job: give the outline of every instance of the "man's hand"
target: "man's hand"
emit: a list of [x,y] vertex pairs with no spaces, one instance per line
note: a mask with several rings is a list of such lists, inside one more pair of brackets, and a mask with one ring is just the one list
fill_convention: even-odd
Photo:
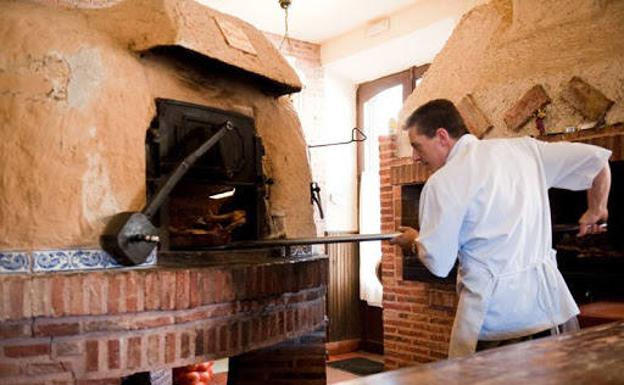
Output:
[[390,240],[390,244],[397,245],[401,247],[404,253],[409,254],[413,254],[413,248],[414,242],[418,236],[418,231],[410,227],[399,227],[398,229],[402,234]]
[[608,218],[608,211],[604,210],[597,212],[587,210],[581,217],[579,220],[579,231],[576,237],[582,237],[586,235],[602,233],[607,231],[605,224]]
[[608,211],[607,207],[611,181],[611,176],[609,164],[607,163],[594,179],[590,188],[587,192],[587,211],[583,214],[579,220],[580,229],[577,236],[580,237],[590,234],[594,234],[607,231],[606,227],[600,226],[599,222],[608,220]]

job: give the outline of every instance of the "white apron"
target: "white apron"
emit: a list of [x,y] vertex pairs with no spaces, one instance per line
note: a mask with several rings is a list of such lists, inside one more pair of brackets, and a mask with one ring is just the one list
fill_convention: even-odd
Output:
[[538,282],[538,305],[543,309],[548,309],[551,320],[551,327],[556,328],[557,324],[553,314],[553,302],[558,289],[558,281],[557,277],[559,273],[552,258],[546,257],[521,269],[496,275],[486,266],[482,264],[471,263],[468,269],[460,267],[458,285],[460,289],[460,296],[456,316],[451,334],[449,350],[449,358],[459,358],[474,353],[490,300],[498,282],[502,279],[513,278],[520,278],[521,275],[536,274]]
[[611,152],[597,147],[575,143],[547,143],[528,138],[480,140],[471,135],[463,135],[453,146],[444,165],[429,177],[421,192],[419,210],[420,230],[418,239],[426,252],[420,259],[435,276],[446,277],[454,265],[459,255],[460,267],[458,281],[459,303],[451,337],[449,357],[458,357],[473,353],[479,338],[490,340],[514,338],[529,335],[564,323],[580,312],[556,266],[555,253],[552,249],[550,209],[547,192],[550,187],[581,190],[589,188],[594,178],[607,162]]

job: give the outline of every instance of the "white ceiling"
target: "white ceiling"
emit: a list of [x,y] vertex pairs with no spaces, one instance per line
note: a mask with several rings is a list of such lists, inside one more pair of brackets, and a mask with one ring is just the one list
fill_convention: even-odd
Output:
[[387,41],[383,44],[374,46],[330,63],[324,67],[329,70],[357,84],[404,70],[412,66],[430,63],[435,56],[442,48],[452,32],[457,20],[448,16],[414,32]]
[[[321,45],[321,59],[326,70],[355,84],[371,80],[406,69],[412,66],[431,62],[444,45],[456,24],[464,13],[473,7],[489,0],[291,0],[288,19],[290,37]],[[280,35],[284,34],[284,11],[279,5],[279,0],[195,0],[219,11],[233,15],[253,25],[260,30]],[[383,35],[361,38],[369,31],[365,28],[367,23],[381,19],[389,15],[393,22]]]
[[[392,13],[400,9],[420,1],[421,0],[293,0],[288,12],[289,37],[314,43],[320,43],[344,33],[364,24],[369,21]],[[196,0],[218,11],[236,16],[250,23],[260,30],[281,35],[284,35],[284,11],[279,5],[279,0]]]

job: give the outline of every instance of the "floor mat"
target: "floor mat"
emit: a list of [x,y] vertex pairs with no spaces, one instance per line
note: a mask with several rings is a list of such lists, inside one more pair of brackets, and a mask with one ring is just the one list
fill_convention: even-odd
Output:
[[358,375],[368,375],[378,373],[383,371],[383,363],[365,358],[360,357],[357,357],[328,363],[329,366],[333,368],[342,370]]

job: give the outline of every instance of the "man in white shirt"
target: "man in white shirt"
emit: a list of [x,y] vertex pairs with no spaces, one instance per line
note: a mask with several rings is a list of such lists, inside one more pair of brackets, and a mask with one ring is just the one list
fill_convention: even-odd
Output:
[[446,277],[459,258],[458,283],[459,301],[450,343],[449,358],[473,354],[479,341],[508,341],[536,334],[559,326],[576,317],[579,311],[556,265],[555,252],[552,248],[550,209],[547,189],[554,187],[576,190],[588,190],[588,208],[579,220],[579,236],[605,231],[598,223],[608,218],[607,203],[610,186],[609,151],[595,146],[576,143],[548,143],[529,138],[479,140],[468,133],[459,112],[450,101],[438,99],[421,106],[408,118],[405,127],[409,132],[414,161],[420,161],[432,172],[421,193],[419,213],[420,232],[410,228],[400,228],[403,234],[390,241],[415,254],[435,276]]

